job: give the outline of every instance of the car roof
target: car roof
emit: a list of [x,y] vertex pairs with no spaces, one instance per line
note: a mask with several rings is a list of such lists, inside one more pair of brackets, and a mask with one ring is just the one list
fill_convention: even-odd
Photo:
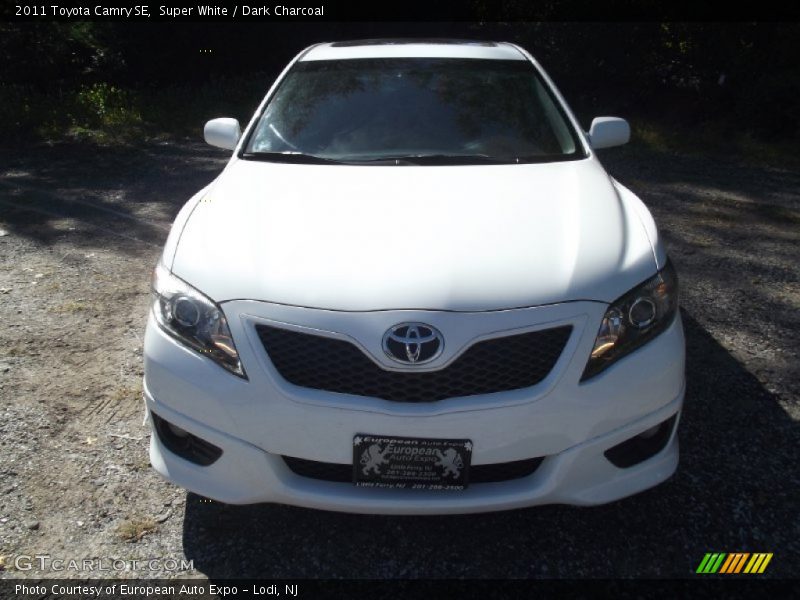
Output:
[[525,56],[513,45],[505,42],[479,41],[448,39],[372,39],[323,43],[308,48],[299,60],[304,61],[337,60],[368,58],[414,58],[418,57],[435,58],[455,58],[509,60],[526,60]]

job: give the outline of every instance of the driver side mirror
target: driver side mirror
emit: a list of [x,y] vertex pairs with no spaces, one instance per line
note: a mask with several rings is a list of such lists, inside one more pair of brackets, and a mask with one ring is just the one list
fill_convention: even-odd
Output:
[[204,127],[204,138],[207,143],[213,146],[229,150],[234,150],[241,135],[240,125],[237,119],[231,118],[217,118],[208,121]]
[[595,117],[592,122],[589,133],[588,133],[591,144],[594,149],[608,148],[622,145],[627,143],[630,138],[630,126],[626,120],[618,117]]

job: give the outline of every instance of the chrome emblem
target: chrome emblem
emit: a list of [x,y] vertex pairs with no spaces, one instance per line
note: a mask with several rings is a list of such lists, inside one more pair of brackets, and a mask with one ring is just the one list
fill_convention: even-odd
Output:
[[421,323],[401,323],[390,328],[383,336],[383,348],[386,355],[396,361],[408,364],[423,364],[438,358],[444,349],[444,340],[442,334],[432,326]]

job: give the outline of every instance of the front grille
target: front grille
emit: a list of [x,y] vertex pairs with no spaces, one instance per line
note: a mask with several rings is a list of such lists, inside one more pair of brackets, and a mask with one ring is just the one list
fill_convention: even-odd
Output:
[[550,372],[560,356],[572,330],[571,325],[490,339],[474,344],[446,368],[429,372],[399,372],[385,370],[372,361],[355,345],[347,341],[257,324],[256,329],[272,363],[283,378],[297,386],[333,392],[380,398],[400,402],[431,402],[449,398],[493,393],[530,387],[542,381]]
[[[474,484],[509,481],[522,478],[533,474],[543,461],[543,457],[535,458],[503,463],[470,466],[469,474],[469,483]],[[331,463],[307,460],[293,457],[283,456],[284,461],[291,471],[298,475],[312,479],[335,482],[353,482],[353,466],[349,464]]]

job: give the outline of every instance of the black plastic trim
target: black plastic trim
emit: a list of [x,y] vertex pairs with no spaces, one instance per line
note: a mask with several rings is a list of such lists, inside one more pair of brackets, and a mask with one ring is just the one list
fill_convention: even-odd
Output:
[[658,424],[658,429],[653,435],[646,438],[639,434],[605,451],[604,455],[611,463],[620,468],[630,468],[656,455],[665,448],[671,436],[677,418],[677,414]]
[[[469,472],[469,484],[478,484],[511,481],[532,475],[539,467],[544,459],[544,457],[533,458],[510,462],[479,465],[471,465]],[[286,456],[282,456],[285,463],[290,470],[297,475],[313,479],[341,483],[351,483],[353,479],[353,464],[330,463],[315,461]]]
[[169,451],[186,460],[201,466],[209,466],[218,460],[223,452],[220,448],[188,432],[185,437],[181,437],[172,432],[169,427],[170,423],[151,411],[151,416],[156,433],[160,441]]

